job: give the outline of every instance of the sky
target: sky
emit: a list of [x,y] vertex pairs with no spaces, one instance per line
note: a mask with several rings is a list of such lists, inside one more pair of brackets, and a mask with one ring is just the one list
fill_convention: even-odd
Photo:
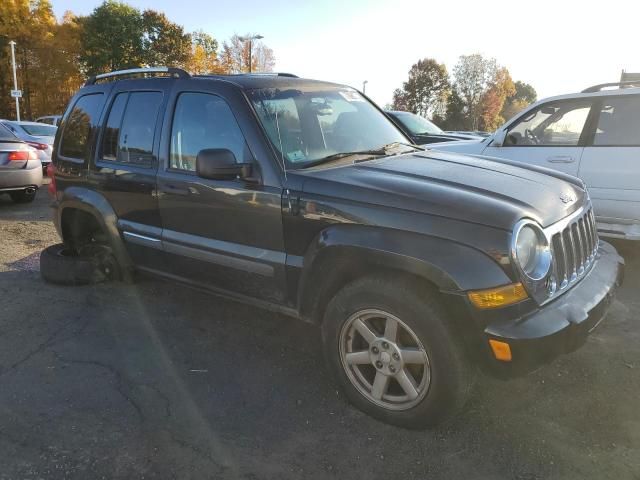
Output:
[[[203,30],[221,41],[233,35],[250,32],[263,35],[265,43],[275,51],[277,71],[294,73],[299,76],[342,83],[361,89],[366,79],[366,94],[383,107],[391,101],[393,90],[401,86],[412,64],[422,58],[431,57],[446,65],[451,74],[459,55],[476,53],[495,58],[499,64],[508,68],[514,80],[521,80],[534,86],[540,98],[577,91],[598,83],[619,81],[621,69],[640,73],[639,41],[637,33],[640,29],[640,2],[615,0],[600,2],[564,0],[525,2],[494,0],[455,1],[405,0],[263,0],[128,0],[127,3],[141,9],[150,8],[164,12],[171,20],[184,26],[186,31]],[[67,10],[86,15],[103,1],[99,0],[51,0],[58,18]]]

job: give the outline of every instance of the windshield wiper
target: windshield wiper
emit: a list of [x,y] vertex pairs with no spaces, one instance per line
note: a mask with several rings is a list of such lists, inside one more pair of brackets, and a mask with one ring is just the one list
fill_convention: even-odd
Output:
[[[416,145],[400,142],[393,142],[376,149],[348,152],[339,152],[305,164],[303,168],[307,168],[330,162],[352,156],[371,156],[375,157],[380,156],[386,156],[390,155],[389,150],[397,146],[407,146],[420,151],[424,151],[425,149]],[[365,161],[369,159],[363,159],[361,160],[357,160],[356,162]],[[397,153],[403,153],[402,151]]]

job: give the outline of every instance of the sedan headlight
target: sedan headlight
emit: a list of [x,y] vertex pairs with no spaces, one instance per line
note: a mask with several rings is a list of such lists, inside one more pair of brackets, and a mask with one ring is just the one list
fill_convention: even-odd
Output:
[[534,222],[530,220],[523,220],[518,223],[514,230],[511,250],[515,261],[522,274],[530,281],[538,281],[544,279],[547,275],[551,266],[551,252],[549,242],[542,229]]

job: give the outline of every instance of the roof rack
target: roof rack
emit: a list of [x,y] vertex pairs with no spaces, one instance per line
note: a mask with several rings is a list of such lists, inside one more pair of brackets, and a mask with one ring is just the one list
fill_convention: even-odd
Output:
[[138,74],[145,75],[151,73],[153,74],[158,73],[168,73],[170,76],[180,78],[189,78],[192,76],[183,69],[171,67],[149,67],[145,68],[137,68],[122,70],[96,75],[88,78],[84,86],[94,85],[97,81],[113,77],[134,75]]
[[278,77],[299,78],[297,75],[289,73],[283,72],[253,72],[251,73],[245,72],[241,73],[215,73],[200,75],[196,76],[203,77],[244,77],[248,76],[269,77]]
[[625,88],[640,87],[640,81],[627,81],[623,82],[616,82],[599,84],[588,88],[582,91],[581,93],[593,93],[598,92],[604,89],[604,88],[613,87]]

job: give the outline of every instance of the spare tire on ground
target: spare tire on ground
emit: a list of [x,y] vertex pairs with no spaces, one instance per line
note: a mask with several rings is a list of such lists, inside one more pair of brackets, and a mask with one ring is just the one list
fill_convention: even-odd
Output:
[[109,247],[104,245],[91,244],[77,250],[71,249],[62,244],[57,244],[45,248],[40,255],[40,272],[44,280],[52,283],[64,285],[81,285],[94,284],[118,277],[118,270],[117,265]]

